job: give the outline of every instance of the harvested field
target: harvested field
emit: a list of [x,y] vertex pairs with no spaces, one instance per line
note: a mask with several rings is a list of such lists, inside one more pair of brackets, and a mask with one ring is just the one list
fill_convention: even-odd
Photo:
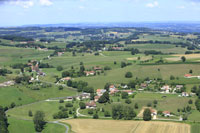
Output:
[[76,132],[77,133],[190,133],[190,125],[178,123],[168,122],[157,122],[153,121],[149,122],[139,121],[129,121],[109,120],[103,120],[83,119],[74,119],[72,120],[66,120],[62,121],[65,122],[71,125],[72,127],[72,131]]
[[[152,59],[152,57],[150,56],[146,56],[144,57],[140,57],[140,61],[143,61]],[[138,57],[133,57],[131,58],[127,58],[127,60],[131,61],[138,60]]]
[[184,56],[187,58],[185,59],[196,59],[200,58],[200,54],[186,54],[188,55],[182,54],[179,54],[175,55],[171,55],[175,57],[167,58],[166,59],[166,60],[173,61],[177,61],[181,60],[181,57]]

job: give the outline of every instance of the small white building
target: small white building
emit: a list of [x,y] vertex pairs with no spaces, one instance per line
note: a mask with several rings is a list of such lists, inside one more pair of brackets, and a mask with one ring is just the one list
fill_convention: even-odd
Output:
[[182,92],[182,95],[180,96],[184,97],[188,97],[190,95],[186,92]]

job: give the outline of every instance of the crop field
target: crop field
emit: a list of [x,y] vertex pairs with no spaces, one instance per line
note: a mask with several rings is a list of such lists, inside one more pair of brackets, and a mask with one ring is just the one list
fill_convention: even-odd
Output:
[[188,55],[182,54],[179,54],[175,55],[171,55],[175,57],[167,58],[166,57],[167,60],[172,61],[180,61],[182,56],[185,56],[187,60],[188,59],[200,59],[200,54],[186,54]]
[[104,132],[103,133],[127,133],[190,133],[190,125],[178,123],[168,122],[153,122],[133,121],[127,121],[107,120],[102,120],[76,119],[74,120],[68,120],[62,121],[71,125],[72,127],[72,131],[76,132],[77,133],[100,133]]

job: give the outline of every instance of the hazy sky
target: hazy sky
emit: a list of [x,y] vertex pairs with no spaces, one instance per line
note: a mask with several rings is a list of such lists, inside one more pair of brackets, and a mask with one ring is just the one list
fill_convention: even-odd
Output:
[[162,21],[200,21],[200,0],[0,0],[0,26],[14,26],[32,24],[44,24],[67,23],[92,22],[131,22]]

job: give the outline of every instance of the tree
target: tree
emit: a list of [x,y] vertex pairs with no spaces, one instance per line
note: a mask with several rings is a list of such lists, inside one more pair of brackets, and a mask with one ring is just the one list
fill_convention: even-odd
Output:
[[193,104],[193,102],[191,98],[188,102],[189,104]]
[[170,77],[170,80],[174,80],[175,78],[172,74]]
[[29,117],[30,117],[34,116],[33,115],[31,110],[30,109],[28,113]]
[[200,99],[198,99],[195,101],[195,105],[198,111],[200,111]]
[[126,78],[132,78],[132,73],[131,72],[127,72],[125,75]]
[[80,109],[85,109],[86,107],[85,103],[81,102],[79,103]]
[[130,99],[126,99],[125,102],[125,103],[130,104],[131,104],[131,100]]
[[57,71],[62,71],[63,69],[63,67],[62,66],[58,66],[57,69]]
[[110,117],[111,116],[109,111],[105,111],[104,114],[105,117]]
[[193,70],[191,70],[188,72],[192,74],[193,72]]
[[93,114],[93,109],[89,109],[88,112],[88,114]]
[[65,100],[61,99],[60,98],[59,103],[64,103],[64,101]]
[[33,119],[35,129],[37,132],[41,132],[43,130],[46,123],[44,119],[45,115],[44,112],[40,111],[36,111],[36,112]]
[[93,119],[98,119],[99,117],[97,113],[96,112],[93,116]]
[[134,106],[136,110],[137,109],[139,108],[139,107],[137,103],[136,102]]
[[10,106],[10,108],[14,108],[16,105],[13,101]]
[[146,121],[150,121],[151,119],[151,113],[150,108],[149,110],[148,108],[144,110],[143,115],[143,120]]
[[139,53],[139,51],[136,47],[136,50],[134,47],[131,51],[131,54],[134,55]]
[[128,93],[126,92],[122,92],[121,95],[122,99],[127,99],[128,97]]
[[5,109],[4,108],[0,106],[0,133],[9,133],[8,129],[9,123],[8,125],[7,118],[5,113]]
[[156,100],[154,100],[153,103],[156,104],[159,102]]
[[67,86],[71,87],[72,85],[72,81],[70,80],[67,81]]
[[98,102],[101,103],[105,103],[109,101],[110,99],[109,98],[109,94],[107,90],[106,92],[104,92],[102,96],[99,98]]
[[129,88],[133,88],[134,89],[136,85],[136,82],[134,81],[130,81],[128,84],[128,85]]
[[121,68],[122,68],[126,67],[126,63],[125,62],[121,62]]
[[63,90],[64,87],[61,85],[57,88],[59,88],[59,90]]
[[132,107],[128,106],[126,106],[119,104],[120,105],[116,105],[112,106],[112,118],[115,119],[119,119],[117,120],[124,118],[124,120],[132,120],[135,116],[136,118],[136,113],[134,111]]
[[186,57],[184,56],[181,57],[182,62],[185,62],[186,61]]
[[73,104],[69,102],[67,102],[65,106],[66,107],[73,107]]

